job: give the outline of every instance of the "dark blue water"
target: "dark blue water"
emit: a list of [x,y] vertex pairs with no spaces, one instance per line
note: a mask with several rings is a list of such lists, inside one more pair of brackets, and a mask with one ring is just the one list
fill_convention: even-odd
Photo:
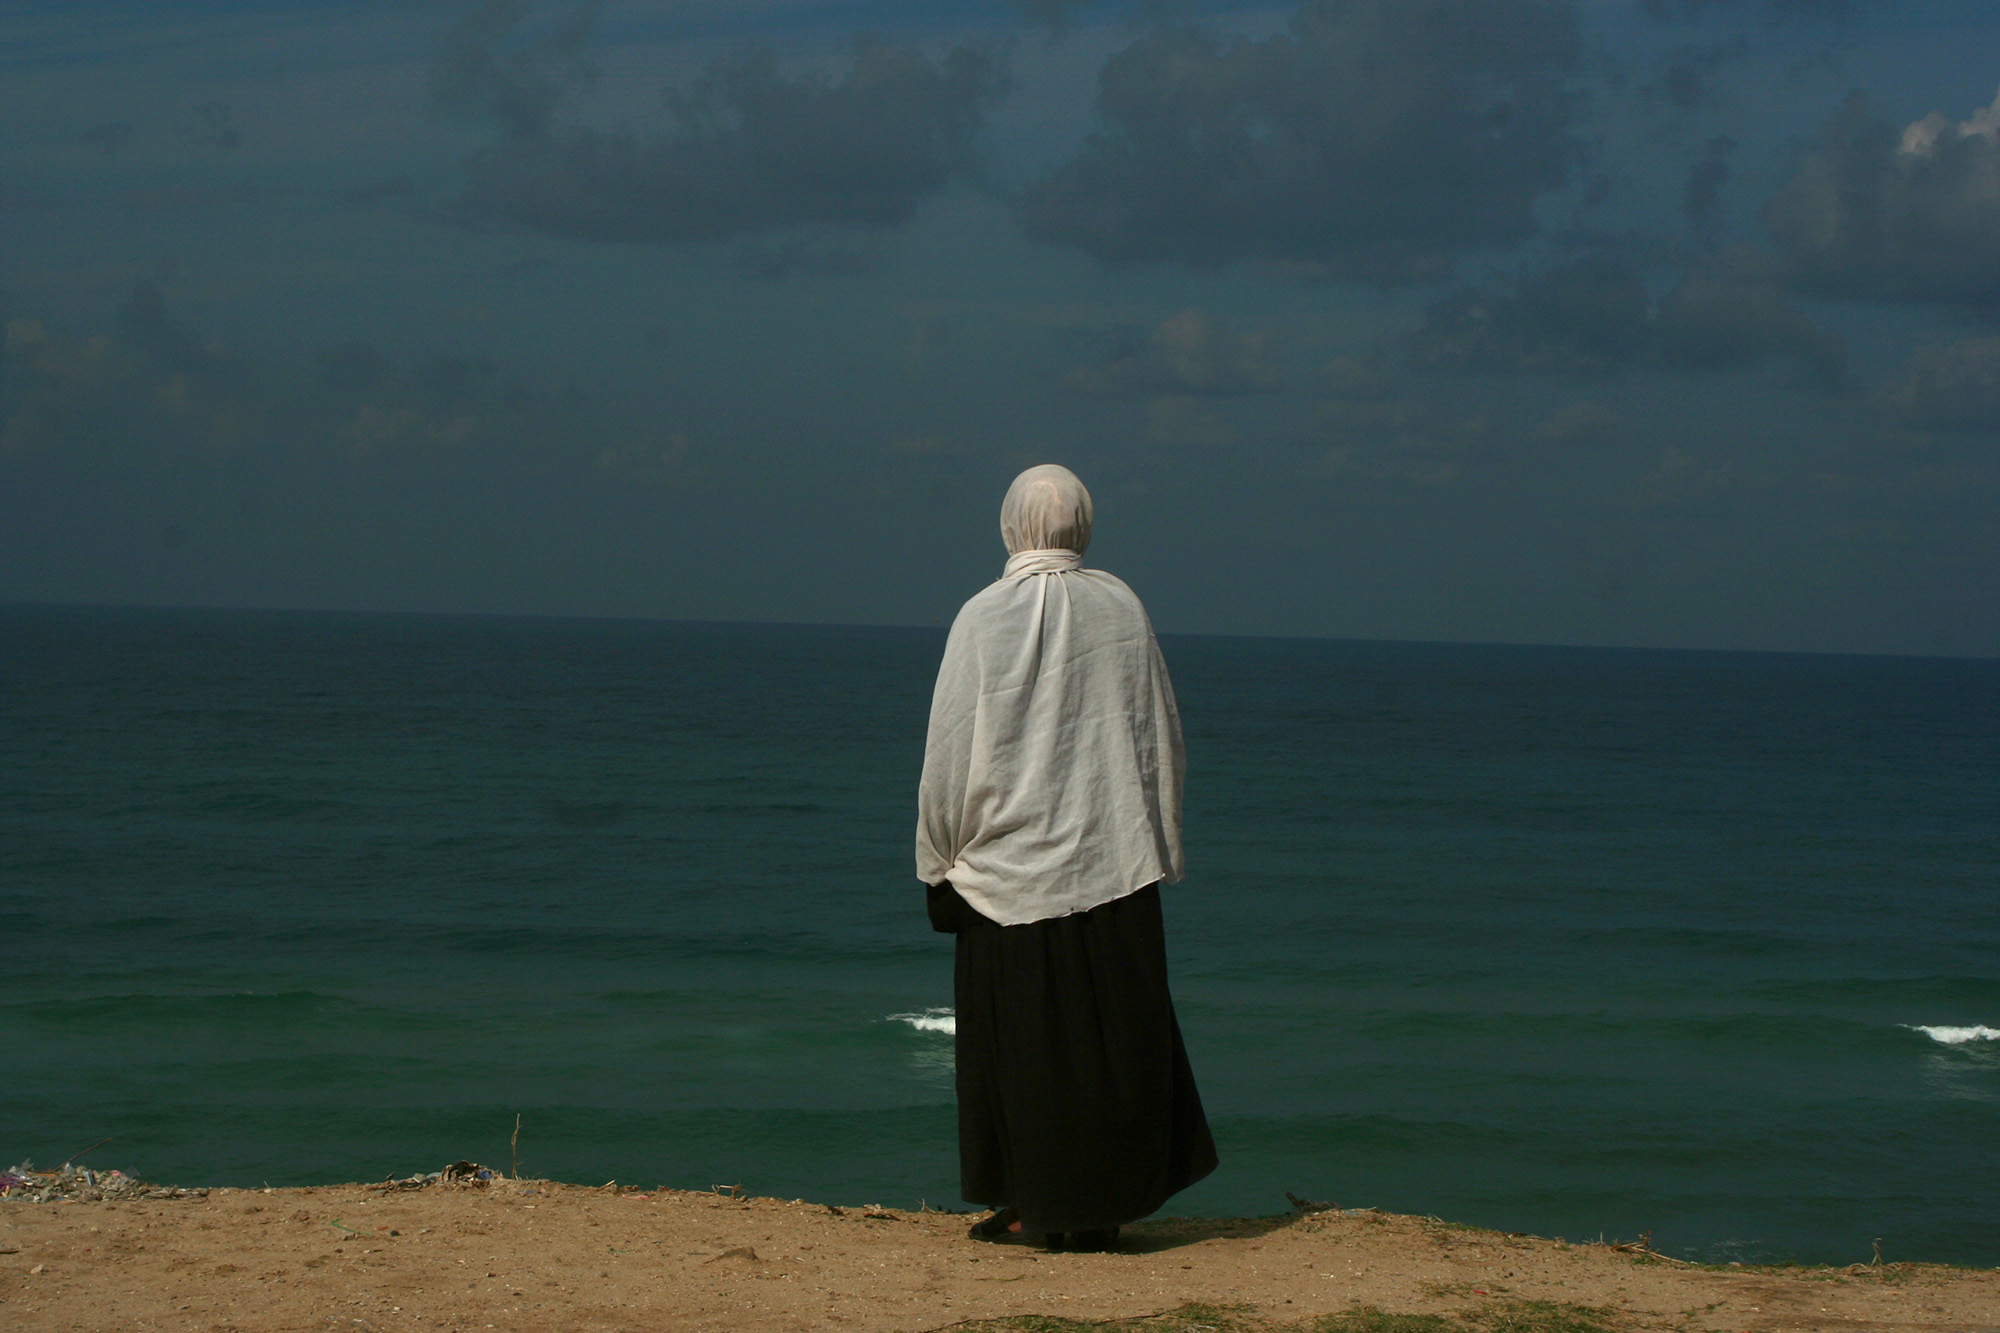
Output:
[[[910,863],[913,791],[941,632],[601,621],[15,608],[0,617],[0,1156],[54,1162],[109,1134],[90,1160],[175,1184],[298,1184],[406,1174],[468,1155],[505,1168],[517,1113],[522,1172],[868,1203],[956,1203],[949,1039],[911,1020],[949,1002],[949,941],[928,933]],[[1297,1195],[1571,1237],[1651,1233],[1670,1253],[1749,1260],[1902,1258],[2000,1264],[2000,1040],[1947,1029],[2000,1029],[2000,662],[1191,638],[1167,638],[1190,748],[1188,882],[1166,895],[1178,1003],[1225,1163],[1172,1211],[1267,1214]]]

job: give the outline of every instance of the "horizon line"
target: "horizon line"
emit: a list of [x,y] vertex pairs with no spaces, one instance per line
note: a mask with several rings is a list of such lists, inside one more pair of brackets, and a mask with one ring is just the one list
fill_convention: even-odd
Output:
[[[774,629],[897,630],[944,633],[949,625],[939,624],[741,619],[619,613],[442,610],[368,607],[29,601],[0,599],[0,613],[28,610],[179,612],[230,614],[373,616],[442,619],[526,620],[760,627]],[[1920,661],[2000,662],[2000,654],[1678,646],[1622,643],[1544,642],[1521,640],[1394,638],[1328,635],[1232,633],[1205,631],[1155,630],[1162,639],[1234,639],[1397,646],[1450,647],[1794,657],[1868,658]]]

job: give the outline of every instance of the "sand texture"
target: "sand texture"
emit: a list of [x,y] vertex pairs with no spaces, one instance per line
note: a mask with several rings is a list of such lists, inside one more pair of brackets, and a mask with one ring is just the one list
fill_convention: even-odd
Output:
[[[1127,1330],[1301,1328],[1347,1312],[1327,1328],[1401,1330],[1671,1329],[1686,1330],[2000,1330],[2000,1272],[1899,1264],[1838,1269],[1700,1269],[1593,1245],[1480,1231],[1376,1212],[1323,1212],[1252,1220],[1164,1220],[1136,1225],[1118,1254],[1065,1254],[967,1240],[969,1217],[662,1190],[644,1192],[503,1179],[490,1185],[399,1189],[359,1186],[211,1192],[199,1199],[0,1203],[0,1328],[15,1333],[55,1330],[199,1330],[210,1333],[322,1330],[382,1333],[421,1329],[613,1331],[826,1329],[907,1333],[1031,1315],[1083,1321],[1128,1320]],[[1029,1318],[1010,1327],[1065,1328]]]

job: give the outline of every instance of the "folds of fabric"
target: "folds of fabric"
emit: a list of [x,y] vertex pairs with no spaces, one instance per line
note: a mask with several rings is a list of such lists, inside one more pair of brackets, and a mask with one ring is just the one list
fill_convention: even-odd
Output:
[[1088,549],[1094,523],[1094,504],[1088,490],[1074,473],[1061,465],[1045,464],[1024,469],[1012,482],[1002,502],[1000,520],[1002,541],[1010,555],[1064,551],[1079,557]]
[[963,1197],[970,1202],[1017,1207],[1030,1229],[1069,1232],[1118,1226],[1144,1216],[1216,1167],[1216,1154],[1169,994],[1162,917],[1157,887],[1148,886],[1085,911],[1023,925],[1000,926],[963,903],[948,885],[932,892],[932,923],[957,934],[956,1051]]
[[992,584],[967,602],[952,626],[937,679],[919,788],[915,870],[925,884],[949,880],[978,912],[1006,926],[1082,911],[1153,882],[1181,879],[1182,736],[1170,681],[1144,608],[1126,584],[1101,570],[1071,569],[1017,574]]

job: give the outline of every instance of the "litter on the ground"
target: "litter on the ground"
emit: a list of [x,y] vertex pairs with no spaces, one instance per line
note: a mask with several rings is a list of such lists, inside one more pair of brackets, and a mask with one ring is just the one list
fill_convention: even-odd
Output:
[[99,1171],[66,1163],[56,1171],[37,1171],[27,1160],[0,1172],[0,1200],[29,1202],[94,1201],[126,1199],[176,1199],[205,1198],[209,1192],[206,1188],[190,1189],[152,1184],[138,1180],[118,1170]]
[[370,1187],[379,1190],[414,1190],[436,1185],[479,1188],[505,1178],[505,1174],[467,1159],[450,1164],[438,1171],[416,1174],[402,1178],[390,1178]]

